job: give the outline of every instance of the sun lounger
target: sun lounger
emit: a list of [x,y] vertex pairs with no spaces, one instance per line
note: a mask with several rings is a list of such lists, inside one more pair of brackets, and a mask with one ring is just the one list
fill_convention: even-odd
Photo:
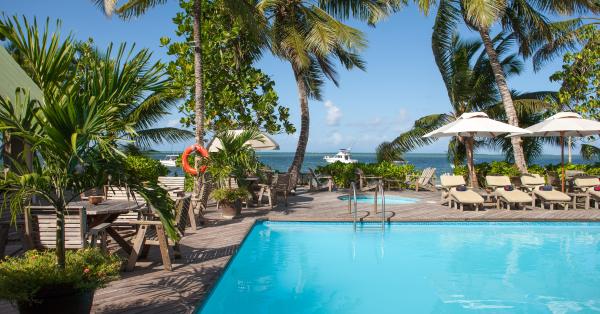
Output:
[[421,172],[418,176],[414,176],[410,178],[405,182],[409,185],[414,184],[415,188],[415,191],[419,192],[419,189],[425,189],[431,191],[436,191],[435,178],[435,174],[436,168],[428,167]]
[[482,207],[484,202],[484,198],[476,192],[470,189],[463,191],[457,190],[457,187],[466,185],[464,178],[462,176],[448,175],[444,175],[440,177],[440,179],[443,190],[442,195],[442,202],[447,200],[449,203],[449,207],[454,208],[454,204],[456,204],[456,208],[463,210],[465,204],[474,206],[477,211]]
[[528,194],[522,191],[513,189],[511,190],[506,190],[505,186],[510,186],[512,187],[510,178],[506,176],[486,176],[486,180],[487,186],[493,190],[493,195],[496,199],[497,208],[500,209],[502,204],[505,204],[506,208],[510,210],[511,204],[518,206],[519,204],[530,203],[533,201],[533,198]]
[[545,182],[544,178],[537,174],[530,174],[521,176],[521,180],[524,186],[530,191],[533,198],[532,205],[534,207],[536,207],[536,199],[540,199],[540,208],[545,208],[545,204],[548,204],[550,209],[553,210],[555,205],[561,205],[566,210],[567,210],[571,201],[571,197],[568,195],[557,190],[553,189],[549,191],[541,190],[541,187],[544,186]]
[[575,195],[574,193],[573,198],[573,202],[575,207],[576,198],[581,195],[585,197],[585,209],[589,209],[591,200],[594,200],[595,206],[596,209],[600,209],[600,191],[595,191],[594,187],[600,185],[600,179],[593,177],[579,177],[574,180]]

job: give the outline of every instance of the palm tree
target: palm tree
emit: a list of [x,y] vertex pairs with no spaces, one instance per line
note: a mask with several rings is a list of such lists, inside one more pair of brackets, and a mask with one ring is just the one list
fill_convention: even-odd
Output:
[[[201,36],[202,16],[202,4],[203,0],[193,0],[193,34],[194,56],[194,90],[195,106],[194,110],[195,122],[195,140],[197,145],[204,145],[205,121],[205,105],[203,92],[202,73],[202,40]],[[167,0],[129,0],[119,7],[117,5],[118,0],[92,0],[96,6],[103,9],[104,13],[109,16],[116,12],[121,17],[125,19],[143,15],[147,10],[167,2]],[[221,2],[231,12],[232,16],[240,18],[245,21],[244,25],[260,39],[260,34],[259,30],[262,23],[262,18],[256,15],[254,7],[251,2],[232,0],[225,0]],[[194,185],[194,195],[198,196],[201,190],[200,188],[203,178],[202,176],[198,176]],[[195,206],[201,206],[197,202]],[[198,157],[197,162],[201,162]]]
[[[413,128],[401,134],[391,142],[378,147],[378,154],[384,155],[390,152],[403,153],[431,143],[437,139],[433,138],[423,138],[422,136],[444,125],[452,122],[459,118],[463,113],[475,111],[486,111],[498,104],[498,91],[495,85],[494,77],[485,53],[479,53],[483,43],[475,40],[468,41],[460,39],[456,32],[447,39],[441,40],[434,37],[434,53],[437,64],[447,89],[449,99],[451,106],[451,111],[446,113],[434,114],[423,117],[415,121]],[[448,146],[448,158],[455,166],[462,165],[465,159],[466,145],[472,143],[467,143],[465,138],[459,137],[452,137]],[[500,60],[504,71],[510,75],[521,73],[522,65],[515,54],[510,54]],[[513,43],[512,37],[501,34],[494,39],[495,50],[500,52],[502,56],[506,54]],[[469,173],[474,173],[474,166],[467,157]],[[470,176],[471,184],[475,187],[479,185],[475,176]],[[474,149],[485,144],[482,140],[473,142]]]
[[[466,0],[440,0],[434,31],[434,35],[443,37],[453,30],[460,19],[464,21],[468,27],[478,32],[484,45],[502,101],[507,119],[511,125],[518,126],[518,116],[514,104],[499,57],[499,53],[494,49],[494,45],[490,35],[490,30],[496,23],[500,24],[505,31],[512,33],[518,43],[520,55],[528,58],[537,48],[548,42],[553,42],[556,34],[571,28],[578,24],[578,19],[556,23],[551,23],[545,14],[570,15],[590,11],[595,13],[600,11],[600,5],[597,1],[587,0],[572,0],[558,1],[548,0],[538,1],[516,0],[486,0],[482,1]],[[521,138],[517,137],[511,137],[515,163],[522,172],[527,172],[526,163]],[[427,12],[434,1],[419,1],[420,7]],[[558,47],[563,48],[568,45],[563,44]],[[567,37],[561,36],[563,40]],[[550,52],[546,56],[551,56]]]
[[393,6],[391,2],[353,1],[294,1],[276,0],[272,1],[262,0],[257,3],[258,10],[266,19],[267,35],[271,50],[274,55],[290,63],[298,89],[301,119],[298,142],[294,158],[288,171],[290,175],[290,188],[295,186],[304,158],[309,136],[309,98],[321,100],[321,89],[325,79],[329,79],[337,86],[339,82],[334,63],[335,58],[347,69],[357,68],[364,70],[365,64],[358,54],[366,45],[363,33],[339,21],[353,15],[372,24],[387,15]]
[[[22,23],[16,18],[0,21],[0,34],[12,43],[24,63],[24,68],[43,91],[43,102],[32,101],[18,90],[14,102],[0,96],[0,129],[22,139],[37,153],[30,155],[32,160],[31,167],[20,164],[16,161],[14,171],[10,171],[0,184],[3,192],[12,194],[10,207],[14,213],[20,211],[27,205],[23,202],[35,194],[55,206],[57,214],[57,257],[59,266],[64,267],[64,210],[70,201],[65,192],[72,191],[76,194],[105,183],[108,174],[128,177],[117,144],[135,135],[136,122],[134,118],[123,116],[141,96],[138,92],[154,90],[161,82],[160,69],[147,64],[147,53],[142,52],[135,54],[122,44],[114,54],[111,47],[92,64],[77,59],[76,50],[70,38],[61,41],[57,31],[50,36],[48,24],[40,34],[36,21],[30,25],[25,18]],[[127,183],[156,208],[161,220],[172,237],[177,237],[172,221],[173,215],[164,190],[156,186],[149,189],[131,180]]]

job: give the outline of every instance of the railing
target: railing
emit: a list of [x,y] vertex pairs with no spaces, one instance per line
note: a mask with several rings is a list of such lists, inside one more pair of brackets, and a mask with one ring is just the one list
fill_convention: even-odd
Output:
[[[382,202],[381,207],[381,213],[379,213],[381,216],[381,226],[382,230],[385,230],[386,214],[386,208],[385,191],[383,182],[380,180],[376,189],[374,197],[374,214],[378,215],[377,214],[378,194],[381,195]],[[357,205],[356,186],[355,182],[351,182],[350,186],[351,190],[348,195],[348,213],[353,214],[353,227],[356,232],[357,216]]]
[[[382,210],[381,214],[382,220],[382,230],[385,230],[386,210],[386,206],[385,191],[383,181],[380,180],[378,184],[378,189],[382,199],[382,204],[381,208]],[[377,203],[377,198],[376,201]]]
[[[352,211],[353,217],[353,225],[354,231],[356,231],[357,215],[357,201],[356,190],[356,186],[355,182],[351,182],[352,195],[349,194],[348,201],[348,207],[349,211]],[[351,205],[353,199],[353,209],[351,209]]]

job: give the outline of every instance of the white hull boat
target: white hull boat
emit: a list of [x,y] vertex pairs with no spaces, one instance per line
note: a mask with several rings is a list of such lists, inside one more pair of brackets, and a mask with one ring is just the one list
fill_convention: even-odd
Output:
[[355,163],[358,161],[356,160],[351,158],[349,149],[340,149],[338,153],[336,155],[332,156],[325,156],[324,159],[326,162],[331,163],[339,162],[348,164],[351,163]]
[[176,161],[179,156],[180,155],[166,155],[164,159],[159,160],[160,163],[167,167],[176,167]]

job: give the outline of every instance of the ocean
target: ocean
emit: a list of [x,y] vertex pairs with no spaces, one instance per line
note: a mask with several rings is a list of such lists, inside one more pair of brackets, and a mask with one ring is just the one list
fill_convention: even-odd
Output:
[[[446,173],[452,172],[452,168],[447,159],[447,155],[443,153],[410,153],[405,155],[405,159],[411,164],[415,165],[416,169],[423,169],[427,167],[435,167],[438,173]],[[284,172],[288,170],[294,156],[294,152],[257,152],[259,159],[265,164],[277,171]],[[306,153],[305,159],[303,165],[303,172],[307,172],[309,168],[315,169],[318,166],[327,165],[323,158],[326,155],[333,155],[337,152],[332,153]],[[533,162],[538,165],[555,164],[560,163],[560,155],[543,155]],[[376,162],[376,155],[373,153],[351,153],[352,158],[364,163],[371,163]],[[475,163],[496,161],[500,161],[504,159],[503,155],[480,154],[475,154]],[[182,152],[153,152],[148,155],[155,159],[160,159],[169,154],[179,154]],[[590,161],[585,161],[579,155],[574,155],[572,159],[574,163],[590,163]],[[181,169],[172,167],[170,175],[182,175]]]

